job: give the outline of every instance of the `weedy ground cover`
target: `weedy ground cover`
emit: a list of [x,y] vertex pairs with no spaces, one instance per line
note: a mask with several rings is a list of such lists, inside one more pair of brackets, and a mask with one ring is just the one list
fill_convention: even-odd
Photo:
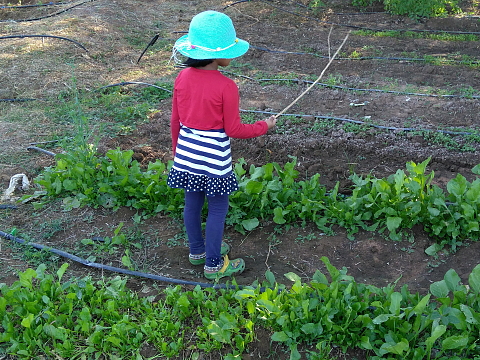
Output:
[[424,38],[436,40],[449,41],[478,41],[479,37],[473,34],[461,34],[439,33],[421,33],[410,31],[402,31],[392,30],[386,31],[364,30],[356,30],[355,33],[359,35],[368,36],[390,37],[403,38]]
[[266,281],[242,288],[217,290],[196,288],[190,291],[178,287],[169,287],[154,296],[142,298],[126,287],[126,280],[119,277],[108,280],[94,281],[89,277],[67,280],[63,279],[68,264],[62,265],[55,274],[47,273],[45,265],[19,273],[19,280],[9,286],[0,283],[0,353],[17,355],[19,359],[33,359],[43,356],[76,359],[143,359],[141,353],[143,346],[155,347],[158,356],[173,357],[188,349],[192,357],[221,350],[227,360],[239,359],[248,349],[260,327],[271,333],[271,341],[284,344],[290,350],[290,359],[297,360],[301,358],[299,347],[308,344],[316,349],[307,353],[309,359],[328,359],[331,345],[340,346],[344,352],[352,347],[368,351],[370,359],[479,359],[480,350],[477,337],[480,321],[480,265],[474,268],[468,279],[468,285],[463,285],[455,271],[448,271],[443,280],[433,283],[428,294],[424,296],[410,292],[405,285],[397,292],[394,284],[381,288],[356,282],[353,277],[346,275],[346,269],[337,269],[324,257],[328,275],[317,271],[310,283],[302,283],[297,275],[292,273],[284,274],[291,283],[287,286],[277,282],[271,271],[265,274]]
[[101,130],[116,134],[134,131],[136,124],[148,121],[148,115],[155,112],[159,101],[171,96],[172,83],[155,83],[154,86],[128,87],[129,83],[120,83],[116,86],[100,88],[92,92],[83,92],[78,90],[76,86],[76,79],[72,78],[72,90],[62,92],[58,97],[60,101],[51,106],[46,108],[46,112],[55,123],[66,124],[71,124],[78,127],[78,123],[83,119],[85,126],[93,128],[101,118],[103,125]]
[[[409,0],[352,0],[352,5],[360,7],[366,7],[374,5],[376,3],[383,3],[384,9],[392,14],[402,15],[406,15],[413,18],[430,17],[440,17],[461,12],[461,10],[458,6],[458,1],[454,0],[425,0],[421,1]],[[312,2],[312,6],[318,6],[317,2]]]

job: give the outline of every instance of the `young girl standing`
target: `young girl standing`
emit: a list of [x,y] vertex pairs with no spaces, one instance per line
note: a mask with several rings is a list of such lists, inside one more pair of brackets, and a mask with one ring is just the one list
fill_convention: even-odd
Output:
[[[275,126],[276,120],[274,116],[252,124],[242,124],[239,113],[239,93],[235,82],[219,72],[218,67],[228,66],[231,60],[244,54],[249,48],[248,42],[237,38],[233,23],[227,15],[214,11],[205,11],[195,16],[191,21],[188,34],[177,40],[174,46],[174,58],[178,52],[188,58],[184,64],[188,67],[180,72],[175,82],[172,105],[171,128],[174,162],[168,177],[168,186],[175,188],[183,188],[185,192],[184,222],[190,247],[189,261],[195,265],[204,264],[204,276],[210,280],[241,273],[245,267],[243,259],[229,260],[227,254],[231,248],[223,241],[224,224],[229,205],[229,194],[238,189],[238,183],[233,172],[229,137],[246,139],[263,135],[271,128]],[[205,237],[202,233],[201,213],[206,197],[208,204],[208,214],[206,222]]]

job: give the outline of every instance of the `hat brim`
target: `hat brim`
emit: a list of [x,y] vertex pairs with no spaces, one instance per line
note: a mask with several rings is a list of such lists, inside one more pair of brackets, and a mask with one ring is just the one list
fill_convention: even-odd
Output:
[[225,50],[213,51],[204,50],[197,47],[185,46],[189,43],[188,34],[183,36],[176,41],[174,45],[174,49],[183,55],[190,58],[199,60],[214,59],[232,59],[240,56],[244,54],[248,51],[249,47],[249,43],[247,41],[240,39],[232,46]]

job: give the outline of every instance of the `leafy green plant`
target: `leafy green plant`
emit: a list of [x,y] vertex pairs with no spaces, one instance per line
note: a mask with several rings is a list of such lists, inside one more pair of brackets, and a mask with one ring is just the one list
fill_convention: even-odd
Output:
[[[453,34],[445,32],[435,33],[427,33],[410,31],[388,30],[384,31],[370,30],[359,29],[354,31],[355,34],[365,36],[385,37],[402,38],[429,39],[447,41],[478,41],[478,35],[470,34]],[[428,55],[424,55],[423,57],[425,61],[434,64],[439,65],[454,64],[449,56],[445,57],[437,57]],[[478,64],[475,59],[467,57],[463,59],[460,63],[474,67],[478,67]],[[415,53],[408,56],[415,57]]]
[[384,0],[385,9],[392,14],[401,15],[407,15],[411,17],[438,17],[447,15],[449,11],[455,13],[460,11],[456,0],[424,0],[420,1],[412,0]]
[[131,344],[138,346],[143,342],[145,335],[137,331],[139,325],[134,325],[124,309],[139,306],[140,302],[133,293],[125,291],[125,280],[115,278],[100,289],[88,278],[75,282],[60,283],[67,268],[65,263],[56,273],[57,277],[47,274],[45,265],[40,265],[36,271],[29,269],[20,274],[20,280],[10,287],[1,284],[0,310],[3,331],[0,337],[0,342],[11,344],[5,349],[6,353],[14,354],[23,359],[37,358],[40,353],[50,356],[72,357],[91,354],[95,352],[117,356],[135,357],[139,350],[135,350]]
[[[345,228],[351,238],[360,230],[387,232],[390,238],[399,241],[403,236],[403,230],[420,223],[443,246],[449,246],[455,251],[464,239],[478,239],[480,232],[476,219],[480,206],[480,178],[470,183],[461,174],[447,184],[448,193],[431,183],[435,173],[426,174],[426,170],[429,159],[419,164],[407,162],[407,172],[400,170],[384,179],[378,179],[371,176],[361,177],[352,172],[351,177],[353,184],[351,196],[340,196],[338,185],[330,192],[320,184],[320,174],[316,174],[305,180],[297,181],[296,157],[282,167],[276,163],[267,163],[261,167],[249,166],[241,158],[233,168],[238,178],[240,190],[230,195],[230,209],[225,224],[234,226],[238,232],[251,231],[260,225],[261,220],[272,219],[278,225],[313,222],[324,232],[329,233],[332,225],[339,225]],[[115,209],[125,206],[140,210],[146,216],[160,212],[180,217],[184,205],[182,190],[168,188],[166,181],[169,166],[157,161],[148,165],[147,169],[142,169],[137,161],[132,160],[133,151],[109,150],[105,157],[99,157],[91,145],[57,156],[57,165],[47,169],[35,181],[44,188],[45,195],[52,197],[63,197],[65,208],[70,209],[87,204]],[[479,172],[477,166],[472,171]]]
[[313,233],[310,233],[306,235],[301,235],[301,234],[296,237],[295,241],[298,242],[302,243],[310,241],[315,240],[317,239],[317,235]]
[[64,203],[67,209],[77,208],[88,203],[96,207],[101,206],[107,208],[117,209],[121,206],[128,206],[151,213],[163,211],[178,215],[183,206],[183,198],[180,191],[167,187],[165,173],[167,166],[159,161],[149,164],[146,170],[141,169],[139,163],[132,159],[133,151],[109,150],[105,157],[98,157],[93,146],[89,145],[64,154],[57,155],[57,162],[55,167],[47,168],[35,181],[44,187],[47,195],[52,196],[65,196]]
[[308,2],[308,7],[312,10],[314,14],[318,14],[321,11],[325,9],[327,5],[326,4],[324,1],[318,0],[310,0],[309,4]]
[[109,280],[94,281],[89,277],[65,280],[68,265],[64,264],[53,275],[48,273],[45,265],[19,273],[19,280],[9,286],[0,283],[0,353],[14,355],[21,359],[51,358],[90,359],[111,358],[143,359],[141,351],[144,344],[156,350],[156,357],[176,357],[187,349],[196,355],[221,351],[225,359],[238,359],[245,353],[259,328],[271,333],[271,340],[285,345],[290,350],[290,359],[300,359],[299,346],[310,345],[310,359],[319,359],[328,354],[328,347],[334,345],[344,350],[357,348],[369,351],[372,359],[412,360],[429,359],[474,359],[480,351],[476,335],[480,329],[480,264],[474,268],[468,278],[468,286],[463,284],[455,270],[449,270],[441,281],[433,282],[427,295],[411,293],[406,285],[397,291],[394,283],[382,288],[357,282],[343,269],[336,269],[327,258],[322,257],[327,273],[316,271],[311,282],[305,283],[294,273],[285,274],[291,285],[280,284],[269,270],[265,275],[266,281],[237,289],[202,289],[198,286],[191,290],[183,289],[179,286],[165,288],[156,295],[141,298],[126,287],[126,279],[115,277]]
[[343,130],[346,132],[353,133],[357,134],[364,133],[371,129],[370,125],[360,123],[348,122],[344,122],[342,126]]
[[471,145],[470,141],[463,143],[451,135],[439,132],[423,132],[423,137],[430,143],[428,144],[440,145],[448,149],[453,150],[464,152],[471,152],[475,151],[475,147]]
[[256,121],[259,120],[256,115],[256,114],[252,112],[253,113],[242,113],[241,115],[242,121],[243,123],[252,124]]
[[185,242],[187,242],[187,238],[186,233],[182,232],[177,234],[173,237],[168,239],[166,243],[167,246],[170,247],[180,246],[184,246],[189,245]]
[[329,74],[329,76],[325,79],[325,83],[329,85],[333,86],[341,84],[343,77],[341,74]]
[[131,248],[142,249],[142,245],[138,242],[133,242],[128,238],[126,234],[121,232],[121,231],[125,223],[121,222],[114,231],[112,237],[99,238],[86,238],[81,240],[81,243],[86,246],[91,248],[91,252],[89,252],[88,260],[93,261],[97,261],[97,257],[103,257],[104,255],[123,254],[121,260],[122,264],[131,270],[135,269],[131,258]]
[[372,6],[374,3],[379,2],[381,1],[379,0],[352,0],[352,4],[353,6],[364,7]]
[[458,13],[461,11],[458,5],[458,0],[420,0],[422,1],[414,0],[352,0],[352,5],[360,7],[366,7],[371,6],[376,2],[383,2],[385,10],[393,14],[400,15],[406,15],[413,18],[424,17],[438,17],[445,16],[450,13]]
[[332,120],[324,119],[315,119],[315,121],[309,131],[316,132],[323,134],[327,134],[329,130],[334,128],[336,123]]
[[[376,355],[371,358],[411,359],[432,358],[444,359],[441,355],[453,356],[451,350],[455,350],[455,354],[463,357],[474,354],[479,350],[474,336],[468,336],[466,332],[479,325],[473,315],[478,309],[478,293],[480,266],[476,267],[469,278],[470,289],[459,283],[458,275],[451,269],[442,282],[432,284],[432,293],[422,297],[418,294],[411,294],[405,285],[398,293],[392,285],[382,288],[356,283],[353,278],[346,274],[346,269],[339,270],[332,266],[327,258],[322,258],[327,268],[330,279],[318,271],[309,285],[303,284],[297,275],[290,273],[285,276],[294,283],[289,291],[283,291],[280,286],[260,292],[253,289],[237,290],[236,297],[239,301],[246,302],[248,311],[257,315],[265,326],[273,331],[272,340],[283,343],[291,349],[291,359],[300,359],[297,347],[299,342],[314,343],[332,343],[345,349],[357,347],[371,351]],[[454,294],[453,299],[457,298],[456,307],[451,305],[456,302],[447,297],[450,291]],[[431,301],[432,294],[441,297],[435,302]],[[468,296],[468,305],[462,303]]]

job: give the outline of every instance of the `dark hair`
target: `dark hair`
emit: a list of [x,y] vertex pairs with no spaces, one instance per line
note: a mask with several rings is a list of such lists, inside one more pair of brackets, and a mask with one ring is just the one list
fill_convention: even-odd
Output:
[[185,62],[182,64],[188,67],[192,67],[197,68],[206,66],[212,63],[213,61],[213,59],[205,59],[201,60],[189,58],[187,58]]

